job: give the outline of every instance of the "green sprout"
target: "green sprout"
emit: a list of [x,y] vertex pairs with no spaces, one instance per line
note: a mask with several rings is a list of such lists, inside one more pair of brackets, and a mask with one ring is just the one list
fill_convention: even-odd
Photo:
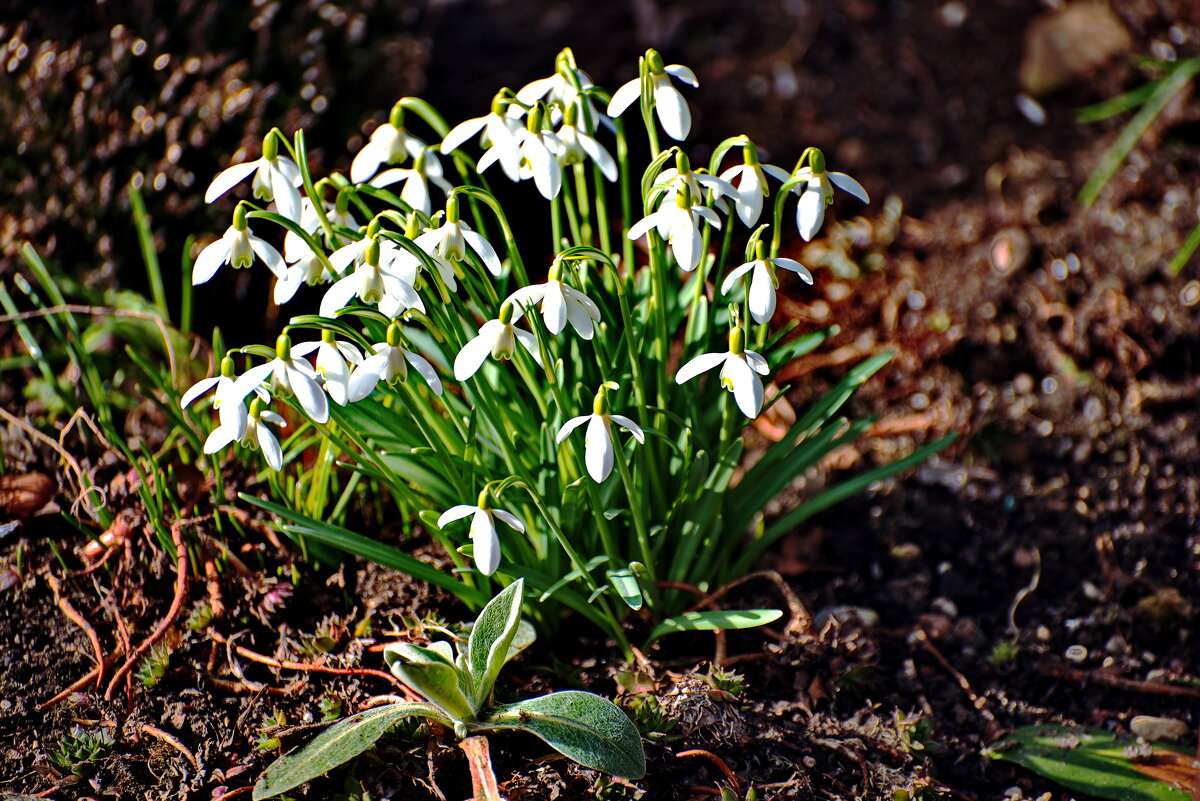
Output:
[[50,756],[52,762],[73,774],[82,778],[90,777],[98,768],[99,762],[110,753],[115,744],[114,738],[104,729],[87,730],[77,725],[71,732],[63,736],[57,748]]
[[498,706],[492,700],[494,683],[502,666],[533,641],[533,629],[520,620],[523,584],[520,579],[502,590],[480,613],[465,644],[439,641],[426,646],[394,642],[384,650],[385,659],[394,674],[426,700],[419,702],[400,702],[374,707],[337,722],[297,752],[287,754],[268,768],[253,791],[254,800],[274,797],[323,774],[366,750],[400,721],[414,717],[426,718],[464,739],[491,731],[513,729],[534,733],[559,752],[585,766],[626,778],[639,778],[645,774],[645,757],[636,727],[615,704],[597,695],[580,691],[565,691]]

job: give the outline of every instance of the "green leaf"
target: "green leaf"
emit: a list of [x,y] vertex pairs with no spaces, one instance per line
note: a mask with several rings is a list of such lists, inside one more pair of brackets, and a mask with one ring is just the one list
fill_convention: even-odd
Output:
[[523,579],[518,579],[502,591],[485,606],[474,623],[467,644],[467,661],[475,686],[475,699],[477,708],[486,702],[499,671],[508,658],[510,646],[518,630],[524,583]]
[[[1180,755],[1182,751],[1160,745],[1146,746],[1134,738],[1096,729],[1080,729],[1054,725],[1036,725],[1021,728],[992,747],[988,754],[994,759],[1012,762],[1071,789],[1091,796],[1126,801],[1191,801],[1194,795],[1153,777],[1157,775],[1167,776],[1195,791],[1198,776],[1190,757]],[[1135,761],[1134,754],[1142,751]]]
[[622,600],[632,609],[636,611],[642,608],[644,601],[642,592],[637,579],[629,568],[606,571],[610,583]]
[[492,709],[484,725],[489,728],[516,728],[532,732],[561,753],[585,766],[630,779],[638,779],[645,775],[645,758],[640,736],[636,728],[624,712],[610,701],[595,694],[579,691],[564,691]]
[[731,610],[691,612],[665,620],[654,629],[646,640],[646,645],[669,633],[701,630],[710,631],[749,628],[767,624],[779,619],[783,614],[781,610],[756,609],[752,610]]
[[392,673],[403,682],[433,703],[445,710],[452,719],[466,721],[476,717],[476,707],[464,693],[459,671],[447,654],[449,643],[439,643],[443,648],[425,648],[408,643],[392,643],[385,648],[384,657]]
[[428,717],[449,726],[450,722],[444,719],[431,705],[422,703],[397,703],[373,708],[353,715],[334,724],[305,746],[282,757],[270,766],[255,786],[252,797],[256,801],[276,796],[324,774],[361,753],[370,747],[394,725],[404,718],[415,716]]

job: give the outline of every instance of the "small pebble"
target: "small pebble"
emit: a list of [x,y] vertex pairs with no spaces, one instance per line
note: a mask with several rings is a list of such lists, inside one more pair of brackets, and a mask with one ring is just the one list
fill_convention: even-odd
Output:
[[1149,741],[1177,741],[1182,739],[1189,733],[1189,726],[1184,722],[1175,718],[1139,715],[1133,718],[1130,724],[1131,731],[1137,736]]
[[1065,656],[1068,660],[1076,663],[1080,663],[1086,660],[1088,656],[1088,651],[1086,647],[1082,645],[1077,644],[1068,647],[1065,652]]
[[957,618],[959,613],[957,606],[951,599],[944,597],[937,597],[931,603],[931,607],[937,612],[951,619]]

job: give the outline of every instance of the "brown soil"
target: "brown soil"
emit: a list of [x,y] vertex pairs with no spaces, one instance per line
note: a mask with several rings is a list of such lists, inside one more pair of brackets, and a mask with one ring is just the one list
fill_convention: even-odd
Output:
[[[819,274],[815,292],[796,288],[783,312],[844,329],[836,343],[789,373],[797,405],[863,356],[893,348],[897,357],[854,401],[880,420],[871,436],[793,489],[801,495],[849,470],[895,457],[950,430],[962,438],[930,463],[821,514],[792,533],[770,558],[821,624],[817,636],[777,629],[731,634],[724,647],[746,690],[731,702],[703,678],[715,648],[707,638],[666,640],[625,682],[622,704],[658,704],[658,730],[647,743],[646,798],[707,798],[724,778],[710,752],[762,798],[885,798],[929,788],[969,799],[1059,793],[1054,786],[984,756],[982,748],[1016,725],[1050,721],[1125,729],[1135,714],[1169,715],[1195,728],[1200,551],[1199,285],[1194,264],[1172,278],[1164,267],[1194,224],[1200,157],[1192,89],[1171,102],[1092,209],[1082,210],[1074,196],[1128,118],[1077,125],[1072,110],[1142,84],[1133,54],[1197,56],[1200,20],[1189,4],[1143,0],[1115,4],[1132,48],[1042,101],[1049,121],[1038,127],[1017,112],[1018,70],[1026,30],[1042,7],[1035,2],[949,3],[836,2],[757,4],[734,19],[719,1],[607,8],[548,0],[537,4],[462,3],[423,9],[389,40],[411,43],[407,91],[421,91],[453,119],[475,115],[498,85],[541,76],[564,43],[601,83],[617,84],[646,43],[697,69],[704,83],[693,141],[712,142],[743,130],[779,159],[812,143],[869,188],[877,202],[865,209],[838,203],[843,223],[800,254]],[[105,703],[91,686],[42,712],[38,707],[92,669],[92,644],[56,603],[48,579],[95,630],[105,655],[120,649],[122,624],[136,647],[168,613],[176,566],[143,532],[137,508],[116,483],[111,501],[136,523],[105,569],[79,575],[80,535],[44,517],[0,532],[0,639],[7,643],[0,672],[0,790],[65,798],[213,798],[252,784],[274,752],[310,738],[326,695],[348,709],[395,688],[377,676],[345,677],[255,664],[236,649],[322,666],[380,668],[381,658],[351,636],[370,611],[374,637],[417,636],[428,613],[459,621],[464,611],[424,588],[365,565],[317,577],[250,520],[236,545],[246,576],[219,557],[225,614],[197,632],[182,625],[208,592],[199,572],[172,633],[170,666],[156,688],[122,687]],[[395,737],[359,761],[355,774],[374,798],[468,797],[464,757],[447,738]],[[496,770],[510,798],[636,797],[631,787],[596,788],[597,774],[548,756],[537,741],[516,736],[493,738]],[[536,646],[509,673],[502,691],[515,696],[573,685],[617,695],[612,653],[596,641]],[[230,142],[253,141],[270,121],[286,122],[271,87],[296,78],[240,41],[205,70],[219,89],[222,64],[241,64],[261,104],[224,122]],[[76,214],[58,214],[45,185],[29,179],[20,191],[41,192],[34,238],[97,252],[133,284],[138,263],[89,233],[90,195]],[[349,120],[381,113],[389,101],[344,45],[325,49],[320,79]],[[91,777],[71,782],[49,759],[64,734],[76,726],[109,731],[117,745]],[[33,53],[42,36],[99,55],[89,19],[57,32],[34,15],[23,30]],[[10,428],[5,434],[6,471],[53,470],[56,461]],[[179,252],[180,230],[165,223],[195,191],[176,184],[150,199],[168,253]],[[182,54],[193,41],[167,25],[158,39],[121,19],[154,47]],[[770,581],[752,582],[734,602],[782,603]],[[313,137],[325,159],[342,160],[344,130]],[[351,21],[297,16],[288,31],[329,24],[353,40]],[[129,93],[101,100],[130,104],[156,78],[136,71]],[[617,40],[574,32],[585,11]],[[345,776],[335,772],[306,797],[335,797]],[[351,12],[370,22],[391,8],[362,1]],[[97,187],[103,171],[80,155],[79,168]],[[0,390],[5,407],[18,410],[16,382]],[[5,206],[10,220],[31,216],[29,203]],[[70,140],[79,149],[97,141],[88,127]],[[131,68],[118,58],[106,74],[116,81]],[[191,169],[210,175],[212,153]],[[134,136],[118,152],[145,146]]]

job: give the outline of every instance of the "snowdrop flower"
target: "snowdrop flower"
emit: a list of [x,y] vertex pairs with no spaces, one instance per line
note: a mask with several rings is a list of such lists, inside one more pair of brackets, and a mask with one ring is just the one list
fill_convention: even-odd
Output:
[[598,165],[602,173],[611,182],[617,180],[618,170],[616,163],[608,152],[596,139],[577,127],[576,123],[578,114],[577,106],[567,106],[563,120],[563,124],[556,133],[559,144],[556,156],[560,164],[564,166],[582,162],[588,157]]
[[522,129],[518,118],[507,113],[508,106],[512,105],[514,98],[510,90],[504,89],[494,97],[490,113],[485,116],[464,121],[450,130],[440,146],[440,151],[446,155],[457,149],[473,136],[482,132],[483,145],[489,148],[478,164],[477,171],[482,172],[493,163],[498,161],[508,178],[515,182],[520,180],[520,158],[515,134]]
[[372,133],[368,142],[353,159],[351,167],[351,180],[355,183],[362,183],[373,177],[381,165],[401,161],[407,156],[416,159],[426,146],[424,142],[408,133],[404,126],[404,109],[398,101],[393,107],[389,116],[389,121],[377,127]]
[[329,330],[322,330],[322,338],[318,341],[302,343],[293,347],[292,352],[297,355],[306,356],[316,350],[315,370],[318,381],[332,400],[343,407],[354,398],[350,398],[351,366],[359,364],[363,357],[353,345],[347,342],[336,340],[333,332]]
[[442,384],[433,366],[423,357],[402,347],[402,329],[398,322],[392,321],[387,332],[387,342],[373,344],[374,353],[363,359],[354,370],[349,382],[349,399],[354,402],[365,398],[374,390],[380,380],[390,384],[406,378],[409,363],[423,377],[435,394],[442,395]]
[[199,253],[193,266],[192,285],[199,285],[211,279],[222,265],[229,264],[235,269],[249,268],[257,255],[277,277],[282,278],[286,275],[286,266],[283,258],[275,248],[265,241],[249,232],[245,206],[239,205],[235,211],[232,224],[221,238],[208,245]]
[[202,379],[185,392],[180,401],[180,407],[185,409],[198,398],[210,390],[214,390],[212,408],[218,412],[221,425],[234,432],[237,438],[244,434],[246,425],[246,410],[242,397],[235,394],[235,365],[231,356],[226,355],[222,358],[219,376]]
[[768,193],[766,182],[766,175],[770,175],[785,183],[791,177],[784,169],[768,164],[764,165],[759,162],[756,147],[747,139],[743,146],[743,154],[744,164],[732,167],[721,173],[720,178],[736,188],[735,206],[738,216],[747,227],[752,227],[758,220],[761,215],[763,199]]
[[752,271],[751,281],[748,297],[750,311],[754,321],[761,324],[769,321],[774,313],[776,305],[776,289],[779,284],[774,269],[782,268],[795,272],[802,280],[811,285],[814,281],[811,273],[799,262],[785,258],[766,259],[763,242],[759,241],[755,243],[755,259],[736,268],[727,275],[721,286],[721,293],[726,294],[730,293],[739,278]]
[[759,415],[764,399],[764,389],[759,375],[766,375],[770,369],[762,355],[744,349],[744,330],[737,324],[729,334],[729,351],[725,353],[705,353],[694,358],[680,368],[676,376],[676,383],[680,384],[721,364],[720,379],[722,387],[733,393],[738,407],[746,417],[753,419]]
[[268,201],[274,200],[279,213],[291,220],[299,221],[301,214],[301,198],[298,188],[302,182],[299,168],[290,158],[279,156],[278,134],[273,131],[263,139],[263,156],[257,160],[233,165],[217,175],[206,191],[205,202],[211,203],[223,195],[249,175],[254,172],[253,189],[255,197]]
[[261,449],[268,464],[274,471],[282,468],[283,454],[279,441],[273,432],[267,427],[267,423],[281,427],[286,427],[286,420],[274,411],[262,409],[263,400],[256,397],[251,403],[250,408],[246,416],[246,425],[241,433],[223,423],[213,430],[204,443],[203,452],[207,454],[216,453],[236,441],[251,449]]
[[[322,317],[332,318],[354,298],[359,298],[364,304],[378,304],[381,312],[391,317],[407,309],[417,309],[423,312],[425,307],[412,285],[382,267],[380,241],[369,235],[365,240],[366,246],[363,250],[363,258],[350,274],[338,280],[326,292],[321,303],[319,313]],[[393,244],[391,256],[396,252]]]
[[866,203],[870,202],[866,190],[851,176],[838,172],[826,172],[823,153],[815,148],[809,148],[801,159],[808,157],[808,165],[797,170],[789,180],[797,182],[790,191],[799,194],[796,217],[797,226],[800,234],[807,241],[811,240],[822,224],[826,206],[832,204],[834,185]]
[[542,129],[545,106],[540,104],[530,111],[527,117],[527,126],[517,131],[515,135],[520,158],[519,167],[520,178],[524,180],[532,177],[540,193],[548,200],[555,198],[561,189],[562,175],[562,167],[555,155],[565,150],[565,146],[554,133]]
[[[643,60],[643,68],[648,74],[652,102],[661,125],[668,136],[677,141],[685,139],[690,131],[691,117],[687,103],[671,82],[669,75],[693,87],[699,86],[693,70],[681,65],[664,65],[663,59],[657,51],[649,49]],[[620,115],[641,96],[642,80],[640,76],[619,88],[613,95],[607,109],[607,115],[614,117]]]
[[310,251],[306,254],[302,254],[298,260],[291,264],[286,265],[284,276],[278,279],[273,290],[273,300],[276,305],[280,306],[291,300],[302,284],[314,286],[329,278],[323,264],[316,254]]
[[447,199],[446,212],[446,222],[438,228],[420,235],[413,241],[428,253],[436,255],[453,264],[463,260],[467,245],[476,252],[492,275],[499,276],[502,270],[501,263],[495,250],[482,236],[472,230],[460,220],[457,195],[452,195]]
[[[336,204],[325,204],[326,215],[331,224],[342,226],[356,230],[359,226],[348,208],[348,192],[339,192]],[[283,253],[286,262],[292,264],[312,256],[311,247],[300,235],[289,229],[285,235]],[[301,214],[298,223],[306,233],[315,234],[320,227],[320,220],[312,200],[304,196],[301,200]],[[322,190],[321,184],[328,181],[323,178],[316,188],[319,194]]]
[[403,181],[400,198],[411,207],[429,216],[432,211],[432,204],[429,183],[433,183],[447,196],[452,189],[451,184],[444,179],[442,167],[437,157],[428,151],[422,151],[415,157],[412,169],[394,168],[384,171],[370,181],[371,186],[383,188]]
[[594,332],[594,323],[599,321],[601,316],[599,308],[587,295],[559,280],[561,261],[557,259],[552,265],[545,283],[528,286],[517,290],[508,298],[508,302],[515,304],[518,310],[515,316],[519,318],[525,306],[540,305],[544,323],[551,334],[557,336],[568,322],[585,341],[592,339]]
[[695,269],[701,260],[703,247],[700,225],[700,217],[719,230],[721,226],[720,219],[714,211],[702,205],[692,205],[692,193],[685,187],[674,194],[674,202],[653,212],[633,225],[627,235],[630,240],[637,240],[654,228],[666,240],[676,261],[683,270],[689,272]]
[[496,531],[495,518],[498,518],[519,533],[525,534],[525,526],[514,514],[504,510],[491,508],[489,490],[485,488],[478,496],[477,506],[465,505],[457,505],[447,510],[439,517],[437,524],[440,529],[449,523],[471,515],[472,519],[469,533],[473,549],[473,558],[478,569],[485,576],[491,575],[498,567],[501,554],[499,540]]
[[629,431],[639,444],[644,444],[644,432],[638,424],[626,417],[610,413],[606,395],[606,387],[602,386],[595,396],[593,410],[593,414],[576,417],[569,420],[561,427],[556,436],[556,444],[561,444],[572,431],[586,422],[588,426],[585,432],[585,466],[592,479],[601,484],[610,474],[614,463],[615,453],[612,438],[611,424],[615,423]]
[[294,396],[308,417],[318,423],[326,423],[329,418],[328,401],[316,379],[317,375],[311,364],[305,360],[293,358],[290,337],[286,334],[282,334],[277,338],[276,359],[248,370],[236,380],[233,392],[238,397],[244,397],[259,388],[261,384],[269,380],[274,393],[287,397]]
[[523,346],[540,367],[541,361],[537,339],[531,332],[513,326],[514,310],[513,302],[507,301],[501,306],[498,319],[487,321],[480,329],[478,335],[463,346],[456,358],[453,366],[455,378],[460,381],[465,381],[475,374],[489,355],[496,359],[511,359],[517,342]]

